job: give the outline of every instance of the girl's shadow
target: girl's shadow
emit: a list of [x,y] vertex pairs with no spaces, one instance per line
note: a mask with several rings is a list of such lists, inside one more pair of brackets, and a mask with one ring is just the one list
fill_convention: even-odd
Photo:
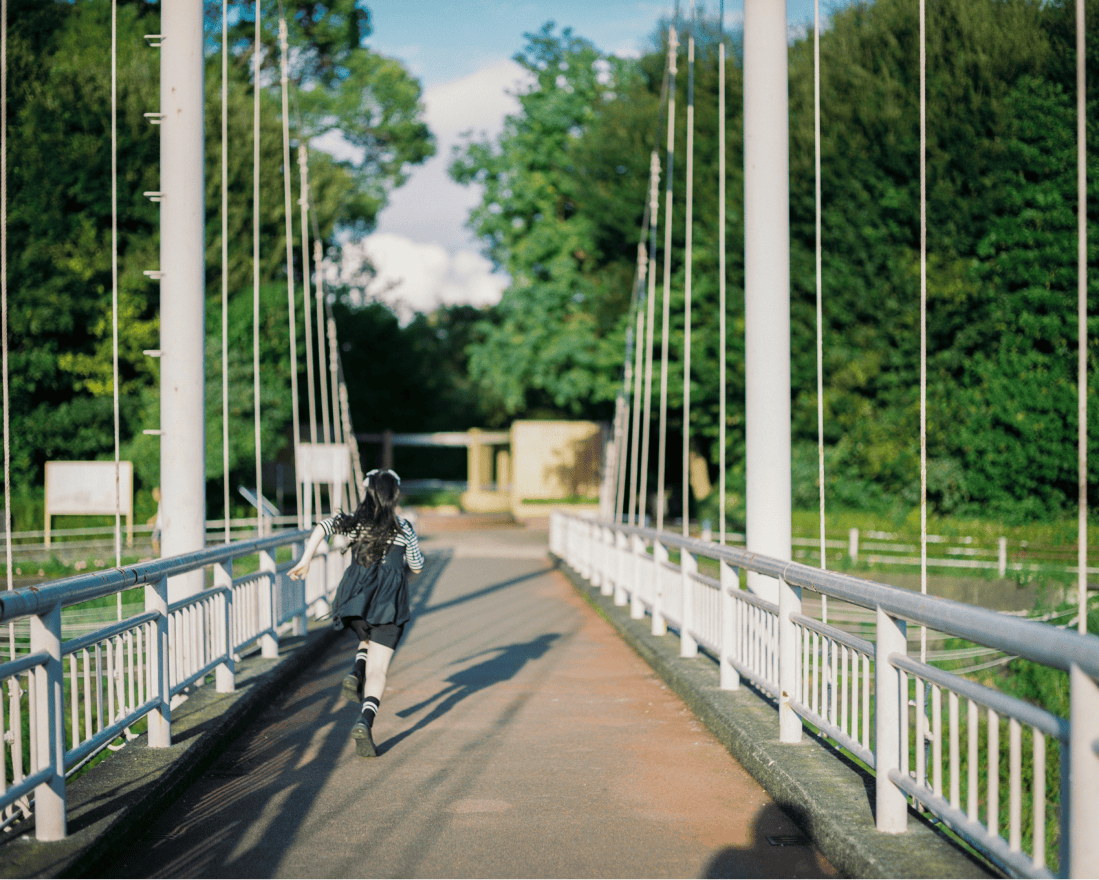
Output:
[[415,705],[396,712],[397,716],[407,718],[435,703],[435,708],[410,728],[386,741],[383,750],[387,751],[405,739],[444,715],[463,699],[482,689],[510,679],[517,675],[524,665],[543,656],[554,641],[561,637],[559,633],[546,633],[528,642],[488,649],[455,662],[460,664],[484,655],[492,655],[478,664],[458,671],[446,679],[447,686],[436,694]]

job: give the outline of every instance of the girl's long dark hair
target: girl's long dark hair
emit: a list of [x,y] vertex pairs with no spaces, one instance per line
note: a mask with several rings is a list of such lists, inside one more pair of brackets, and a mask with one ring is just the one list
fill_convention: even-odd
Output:
[[357,561],[363,564],[377,563],[384,557],[394,539],[401,531],[396,514],[396,505],[400,494],[398,477],[389,470],[372,473],[367,480],[364,498],[353,514],[340,513],[336,519],[342,530],[352,534],[361,530],[362,536],[348,547]]

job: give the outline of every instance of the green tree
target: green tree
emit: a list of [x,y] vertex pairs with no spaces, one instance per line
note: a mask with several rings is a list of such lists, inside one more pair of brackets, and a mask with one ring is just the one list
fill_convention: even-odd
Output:
[[[504,294],[495,324],[483,327],[484,340],[470,349],[470,376],[487,399],[488,408],[500,422],[520,412],[543,411],[576,414],[604,411],[615,395],[623,338],[617,309],[608,314],[589,272],[595,261],[592,218],[582,207],[586,197],[572,155],[586,130],[622,83],[629,65],[602,55],[589,43],[548,23],[538,34],[527,34],[527,47],[514,58],[530,75],[531,83],[519,93],[520,112],[508,117],[498,142],[468,142],[455,158],[450,171],[457,182],[484,186],[483,202],[472,211],[469,223],[482,240],[486,255],[511,275],[512,284]],[[614,291],[620,303],[629,291]]]
[[[1000,204],[978,251],[980,260],[972,282],[981,295],[965,317],[973,323],[965,338],[964,363],[955,392],[957,409],[968,414],[954,437],[958,456],[964,464],[969,494],[982,505],[1040,515],[1059,512],[1075,502],[1077,477],[1077,328],[1075,104],[1057,83],[1026,77],[1009,96],[1012,121],[998,171]],[[1099,320],[1089,320],[1089,374],[1097,374],[1095,334]],[[1089,314],[1094,315],[1099,302],[1099,284],[1089,284]],[[1099,416],[1094,390],[1089,393],[1089,422]],[[1089,441],[1091,457],[1099,452],[1099,434],[1093,431]],[[1099,172],[1099,163],[1090,162],[1089,179]],[[1099,196],[1093,182],[1088,199]],[[1093,243],[1090,256],[1099,255]]]
[[[110,0],[13,0],[9,5],[9,256],[14,486],[28,490],[39,484],[44,460],[108,456],[112,449],[110,134]],[[369,33],[369,13],[355,0],[332,0],[326,3],[290,2],[289,19],[295,95],[308,93],[290,119],[293,143],[341,128],[358,151],[352,160],[339,160],[315,150],[310,155],[311,189],[321,236],[330,251],[338,245],[337,235],[370,230],[389,191],[403,181],[409,167],[433,152],[430,134],[422,122],[419,84],[399,65],[362,46]],[[290,376],[285,327],[285,253],[281,118],[276,23],[266,25],[261,79],[261,217],[258,231],[252,225],[252,97],[250,4],[234,4],[229,83],[229,263],[233,405],[240,418],[251,420],[251,304],[253,235],[259,235],[264,305],[264,452],[273,456],[284,443],[290,408],[284,390],[267,384]],[[142,115],[158,108],[159,55],[147,47],[143,35],[159,32],[157,3],[130,0],[119,5],[119,250],[121,430],[125,454],[136,459],[140,481],[157,480],[157,441],[140,432],[157,424],[157,362],[141,353],[159,346],[157,287],[142,274],[158,265],[158,208],[141,194],[158,189],[159,133]],[[221,217],[220,3],[207,3],[207,242],[209,347],[220,338]],[[250,431],[233,431],[232,468],[247,466]],[[220,402],[220,358],[210,349],[206,388]],[[220,476],[219,450],[206,458]],[[298,192],[297,161],[293,162],[293,190]],[[300,229],[294,239],[295,258],[300,252]],[[281,288],[281,313],[274,306]]]
[[[9,108],[9,271],[11,343],[13,482],[22,489],[39,481],[43,461],[53,458],[93,458],[112,446],[111,314],[110,54],[87,35],[98,33],[109,39],[109,2],[59,3],[16,3],[8,7],[14,73],[21,74]],[[119,10],[119,320],[121,418],[124,433],[133,432],[138,414],[137,393],[153,376],[152,366],[141,350],[157,347],[156,287],[141,273],[158,265],[154,234],[157,208],[140,194],[156,188],[157,134],[141,114],[157,106],[155,60],[141,37],[150,30],[144,5],[124,5]]]

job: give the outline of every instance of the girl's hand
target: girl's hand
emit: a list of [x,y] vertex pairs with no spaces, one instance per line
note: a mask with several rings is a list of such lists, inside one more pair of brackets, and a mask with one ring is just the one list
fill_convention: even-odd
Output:
[[310,561],[304,559],[300,561],[292,568],[288,572],[289,577],[294,580],[304,579],[308,571]]

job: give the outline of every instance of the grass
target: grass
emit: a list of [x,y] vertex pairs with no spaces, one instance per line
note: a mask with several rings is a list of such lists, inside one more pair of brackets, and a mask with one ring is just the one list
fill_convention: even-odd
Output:
[[460,507],[462,491],[455,489],[435,489],[431,490],[411,491],[402,494],[402,502],[410,506],[430,508],[444,506]]
[[[996,520],[966,519],[928,515],[927,533],[955,538],[971,536],[980,546],[995,547],[1000,537],[1006,537],[1010,547],[1025,543],[1049,547],[1076,547],[1078,535],[1078,524],[1075,518],[1051,522],[1036,522],[1023,525],[1009,525]],[[827,511],[825,518],[826,533],[846,535],[851,528],[858,528],[862,534],[871,531],[882,531],[897,535],[901,540],[918,541],[920,537],[920,514],[918,508],[893,516],[853,511]],[[792,514],[792,528],[795,535],[813,537],[819,536],[820,510],[794,510]],[[1099,549],[1099,524],[1089,526],[1087,533],[1088,546]]]

